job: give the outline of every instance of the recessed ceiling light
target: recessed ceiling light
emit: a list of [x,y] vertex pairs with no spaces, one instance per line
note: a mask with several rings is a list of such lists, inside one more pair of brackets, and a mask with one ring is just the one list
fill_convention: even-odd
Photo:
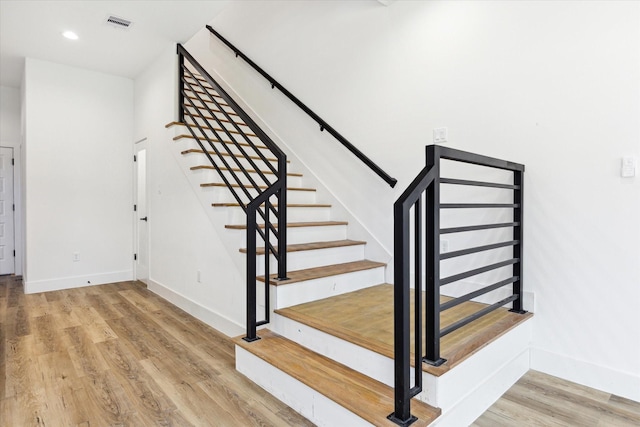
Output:
[[79,38],[77,34],[72,31],[66,31],[61,34],[66,38],[72,40],[76,40]]

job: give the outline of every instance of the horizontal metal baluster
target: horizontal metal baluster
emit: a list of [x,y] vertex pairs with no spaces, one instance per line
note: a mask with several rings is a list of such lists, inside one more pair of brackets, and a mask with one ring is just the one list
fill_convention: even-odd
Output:
[[[250,157],[239,144],[230,132],[218,121],[219,126],[222,128],[226,135],[230,138],[232,143],[242,152],[243,158],[247,159],[266,184],[270,184],[271,183],[264,175],[249,157]],[[239,156],[236,156],[230,149],[228,145],[223,143],[223,147],[234,161],[238,168],[241,169],[245,176],[254,188],[259,188],[259,184],[257,184],[240,160]],[[207,120],[206,122],[207,126],[214,134],[218,140],[223,141],[219,134]],[[215,117],[209,107],[203,102],[207,111]],[[189,102],[196,108],[192,100],[188,98]],[[231,117],[227,114],[223,113],[227,118]],[[222,161],[226,163],[225,159],[221,159]],[[197,128],[201,129],[199,124]],[[231,167],[227,168],[231,170]]]
[[[274,172],[277,170],[267,159],[260,150],[255,145],[252,139],[245,134],[245,133],[230,116],[226,115],[232,125],[236,128],[236,132],[244,138],[245,142],[249,144],[268,167]],[[240,150],[244,157],[250,161],[254,169],[259,170],[260,168],[254,163],[250,157],[238,142],[231,135],[230,131],[220,122],[214,114],[211,115],[218,121],[220,126],[231,139],[236,147]],[[205,93],[211,98],[213,103],[222,111],[223,109],[219,102],[214,99],[213,95],[208,92]],[[198,85],[204,90],[206,90],[198,79],[195,79]],[[196,95],[205,106],[205,101],[201,99],[199,95]],[[233,106],[229,105],[230,109],[234,110]],[[192,75],[191,70],[186,70]],[[228,113],[224,110],[223,114]]]
[[[213,144],[205,134],[202,138],[208,141],[212,149],[216,152],[218,160],[226,167],[227,171],[234,179],[241,189],[250,197],[246,188],[246,184],[242,182],[233,169],[221,154],[217,147]],[[225,175],[204,146],[198,142],[201,148],[202,148],[205,155],[216,169],[218,173],[225,183],[231,188],[228,182],[225,178]],[[198,136],[195,133],[192,126],[188,126],[187,129],[197,141],[199,140]],[[203,134],[205,133],[199,125],[195,126]],[[239,204],[243,207],[243,202],[236,198]],[[249,174],[243,169],[240,171],[244,172],[245,177]],[[252,185],[256,188],[257,184],[253,181]],[[188,111],[187,114],[191,114]]]

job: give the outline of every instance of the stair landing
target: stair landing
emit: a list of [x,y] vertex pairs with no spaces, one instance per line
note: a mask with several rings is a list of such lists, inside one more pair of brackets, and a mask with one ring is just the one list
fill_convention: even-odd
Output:
[[[393,359],[394,350],[393,331],[393,285],[384,284],[336,296],[277,310],[276,313]],[[440,376],[465,360],[484,347],[531,317],[533,313],[519,314],[509,312],[506,308],[501,308],[443,337],[441,341],[441,356],[448,361],[438,367],[423,364],[422,370],[436,376]],[[483,303],[467,302],[441,313],[441,328],[445,327],[485,307]],[[413,337],[413,311],[411,317],[412,333]],[[441,302],[451,299],[443,296]]]

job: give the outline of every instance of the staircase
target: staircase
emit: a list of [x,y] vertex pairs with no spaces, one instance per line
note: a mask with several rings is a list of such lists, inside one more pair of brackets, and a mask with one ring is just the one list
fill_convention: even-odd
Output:
[[[257,216],[256,237],[266,239],[266,244],[255,248],[256,312],[267,328],[257,330],[251,339],[236,338],[236,366],[239,371],[318,425],[361,425],[396,426],[388,417],[394,410],[394,319],[393,285],[385,283],[386,263],[364,258],[366,241],[350,240],[349,223],[335,217],[333,206],[318,199],[316,189],[305,183],[305,177],[286,162],[286,192]],[[280,161],[225,99],[191,64],[180,64],[189,70],[183,104],[185,115],[179,121],[168,124],[185,166],[189,168],[224,231],[226,241],[235,246],[229,249],[244,254],[252,252],[246,245],[248,225],[245,209],[254,195],[276,184],[264,177],[278,174],[274,166]],[[485,393],[485,408],[528,369],[529,314],[522,315],[500,308],[481,320],[451,333],[442,343],[441,353],[448,361],[440,366],[421,365],[424,390],[411,404],[412,426],[455,425],[461,420],[471,421],[476,417],[467,413],[477,402],[461,404],[465,397],[471,398],[469,377],[474,384],[492,382],[490,393]],[[268,255],[285,253],[267,237],[276,234],[279,227],[269,222],[269,212],[278,213],[284,209],[286,213],[286,278],[278,271],[281,259]],[[446,328],[487,305],[469,301],[458,305],[441,318],[441,324]],[[212,158],[227,160],[214,168]],[[243,135],[247,142],[234,140],[232,135]],[[204,135],[213,144],[210,150],[203,139]],[[232,179],[244,170],[246,175]],[[286,200],[286,206],[280,206],[280,200]]]

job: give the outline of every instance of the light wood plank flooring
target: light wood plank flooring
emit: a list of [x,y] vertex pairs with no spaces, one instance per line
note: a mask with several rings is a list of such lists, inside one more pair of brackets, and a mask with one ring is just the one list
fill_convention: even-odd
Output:
[[[235,371],[232,339],[226,337],[150,292],[141,283],[127,282],[39,294],[25,295],[19,278],[0,277],[0,426],[20,427],[35,426],[256,426],[313,426],[309,422]],[[473,427],[532,426],[640,426],[640,404],[536,372],[531,371],[474,423]]]
[[127,282],[39,294],[24,295],[20,280],[2,276],[0,285],[0,427],[57,426],[313,426],[310,422],[277,400],[237,372],[234,367],[234,348],[231,340],[150,292],[141,283]]
[[471,427],[510,427],[514,426],[575,427],[627,427],[640,426],[640,403],[564,380],[535,371],[529,371],[519,381],[480,417],[473,423]]

